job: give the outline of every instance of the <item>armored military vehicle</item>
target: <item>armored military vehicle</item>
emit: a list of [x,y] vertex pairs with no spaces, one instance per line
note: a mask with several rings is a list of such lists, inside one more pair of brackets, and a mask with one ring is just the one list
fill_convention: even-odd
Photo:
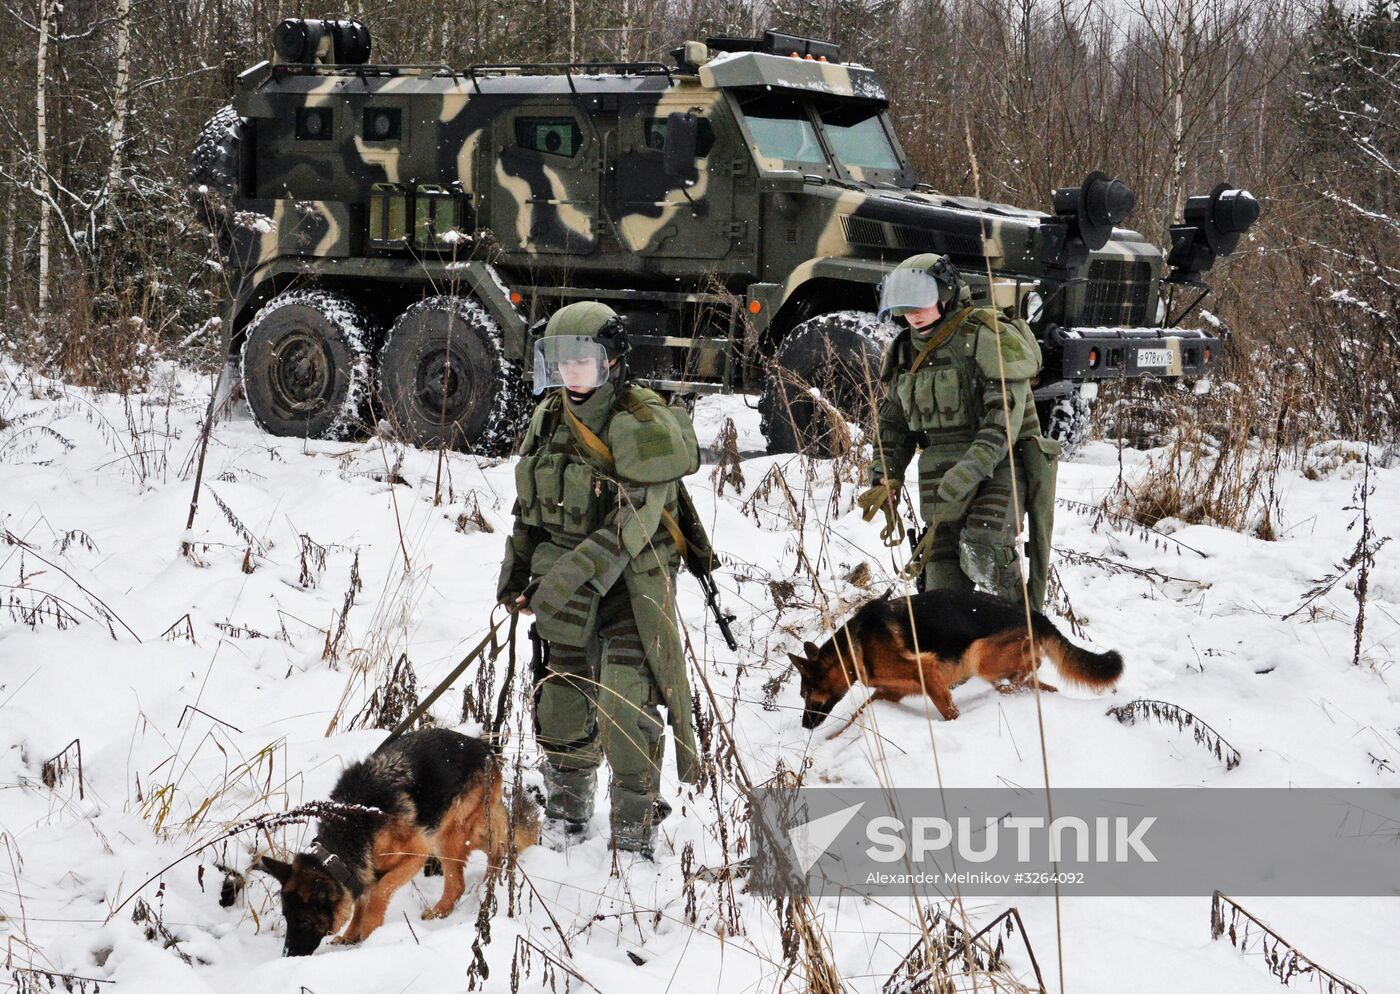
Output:
[[1200,377],[1221,358],[1221,341],[1207,333],[1175,327],[1171,297],[1204,296],[1203,274],[1258,217],[1254,198],[1225,184],[1190,201],[1167,256],[1138,233],[1119,227],[1134,205],[1129,189],[1099,172],[1055,193],[1047,213],[940,193],[917,181],[890,122],[886,93],[873,70],[841,62],[836,45],[780,33],[684,42],[668,64],[375,65],[366,26],[356,21],[288,19],[276,28],[273,57],[238,76],[233,104],[218,112],[198,140],[191,172],[192,199],[224,245],[236,283],[222,323],[226,352],[259,424],[278,435],[334,438],[370,416],[387,418],[411,441],[497,453],[508,447],[526,407],[532,324],[558,306],[576,299],[602,299],[630,317],[632,378],[680,396],[733,391],[757,394],[770,451],[825,447],[832,410],[856,416],[867,403],[881,343],[894,330],[873,315],[880,281],[902,257],[930,251],[949,254],[981,300],[1030,321],[1047,359],[1036,397],[1058,431],[1085,386],[1110,377]]

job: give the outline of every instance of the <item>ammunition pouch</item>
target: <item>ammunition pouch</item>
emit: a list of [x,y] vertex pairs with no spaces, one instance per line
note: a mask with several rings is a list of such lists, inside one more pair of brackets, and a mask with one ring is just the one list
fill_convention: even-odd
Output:
[[613,500],[612,484],[587,464],[563,453],[540,451],[523,457],[515,468],[518,503],[517,514],[521,522],[529,526],[542,527],[553,535],[569,539],[583,538],[599,526]]

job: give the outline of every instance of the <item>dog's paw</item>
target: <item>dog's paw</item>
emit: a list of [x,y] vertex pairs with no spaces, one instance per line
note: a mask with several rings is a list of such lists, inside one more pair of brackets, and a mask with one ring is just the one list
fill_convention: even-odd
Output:
[[421,920],[428,921],[446,918],[452,913],[453,908],[442,908],[438,906],[434,906],[423,910],[421,914]]
[[334,937],[330,940],[332,945],[353,945],[358,944],[362,939],[358,936],[340,935]]
[[947,721],[952,721],[957,719],[960,715],[960,711],[956,705],[950,705],[946,709],[941,712],[943,717]]

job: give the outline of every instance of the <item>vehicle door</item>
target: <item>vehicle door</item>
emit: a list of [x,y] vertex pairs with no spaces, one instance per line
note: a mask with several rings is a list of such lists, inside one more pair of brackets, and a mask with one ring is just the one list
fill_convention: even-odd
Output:
[[493,167],[490,213],[493,234],[506,252],[589,254],[597,249],[599,149],[593,128],[576,106],[561,102],[552,104],[529,103],[501,114],[495,122],[495,141],[498,152]]
[[[751,220],[735,217],[734,183],[748,170],[748,157],[743,154],[731,122],[715,111],[723,108],[715,99],[702,106],[695,104],[695,94],[685,94],[686,99],[639,102],[622,105],[619,112],[616,160],[604,193],[610,223],[619,242],[626,250],[644,256],[719,260],[751,238]],[[666,136],[670,114],[693,115],[697,124],[695,156],[689,168],[676,175],[668,175],[665,162]]]

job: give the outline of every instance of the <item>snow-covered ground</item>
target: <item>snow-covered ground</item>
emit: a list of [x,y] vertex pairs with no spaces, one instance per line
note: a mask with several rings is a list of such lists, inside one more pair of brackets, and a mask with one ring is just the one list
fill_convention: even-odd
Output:
[[[195,526],[184,533],[208,380],[172,369],[148,395],[125,401],[35,380],[8,365],[0,369],[0,695],[0,932],[5,944],[5,980],[27,967],[117,983],[119,991],[317,992],[458,991],[466,988],[481,895],[475,886],[448,920],[418,920],[441,886],[429,877],[398,892],[385,925],[360,947],[324,947],[308,959],[281,959],[281,916],[267,879],[256,875],[234,907],[220,908],[221,863],[240,870],[269,839],[248,833],[189,858],[138,891],[145,879],[241,819],[326,796],[340,771],[380,742],[382,730],[345,730],[391,664],[406,652],[421,694],[434,685],[486,631],[512,496],[511,464],[368,443],[303,442],[266,437],[244,416],[214,429]],[[1112,700],[1071,692],[1042,697],[1048,765],[1054,786],[1400,786],[1400,716],[1392,664],[1400,648],[1400,542],[1383,547],[1372,570],[1363,666],[1352,666],[1354,598],[1344,582],[1287,622],[1283,620],[1353,547],[1358,463],[1331,461],[1316,480],[1286,468],[1277,543],[1205,526],[1180,527],[1169,541],[1062,508],[1055,544],[1118,565],[1061,562],[1059,571],[1088,643],[1122,650],[1127,670]],[[1043,785],[1035,699],[972,683],[957,690],[958,722],[929,721],[922,701],[873,705],[861,724],[827,740],[864,696],[854,693],[815,734],[800,728],[798,690],[784,651],[819,630],[818,602],[862,594],[841,578],[863,562],[882,585],[899,563],[850,509],[857,487],[794,458],[747,458],[744,490],[716,495],[708,464],[690,485],[729,566],[719,580],[743,646],[736,659],[718,638],[693,580],[682,576],[681,613],[753,780],[809,765],[807,783],[934,785],[962,786]],[[484,955],[490,991],[568,984],[571,990],[767,991],[788,988],[771,904],[682,873],[682,851],[693,846],[693,867],[721,865],[737,794],[694,797],[678,787],[668,758],[665,789],[673,804],[656,864],[611,864],[603,797],[593,838],[563,855],[537,847],[521,855],[525,892],[511,911],[502,887]],[[1064,899],[1059,951],[1054,903],[1047,898],[1016,901],[1050,985],[1077,993],[1277,990],[1262,961],[1209,938],[1209,899]],[[1252,899],[1242,901],[1320,963],[1376,993],[1400,989],[1400,899]],[[847,900],[817,905],[840,973],[851,991],[876,991],[917,935],[904,902]],[[1105,708],[1138,697],[1169,700],[1199,715],[1242,752],[1243,764],[1229,772],[1186,734],[1149,722],[1125,728]],[[1121,472],[1116,448],[1095,442],[1062,468],[1062,496],[1093,505]],[[761,450],[756,413],[733,398],[702,402],[696,418],[704,444],[733,416],[745,451]],[[1383,535],[1400,519],[1400,468],[1375,468],[1371,515]],[[523,730],[505,749],[537,784],[535,745]],[[432,709],[439,723],[458,726],[463,698],[456,687]],[[131,919],[137,897],[159,915],[171,943]],[[973,923],[989,921],[1011,901],[969,900]],[[291,826],[270,839],[292,847],[310,840],[311,826]],[[48,787],[41,767],[60,752],[74,760]],[[1149,454],[1123,451],[1124,473],[1138,473]],[[798,565],[799,550],[813,566],[822,591]]]

